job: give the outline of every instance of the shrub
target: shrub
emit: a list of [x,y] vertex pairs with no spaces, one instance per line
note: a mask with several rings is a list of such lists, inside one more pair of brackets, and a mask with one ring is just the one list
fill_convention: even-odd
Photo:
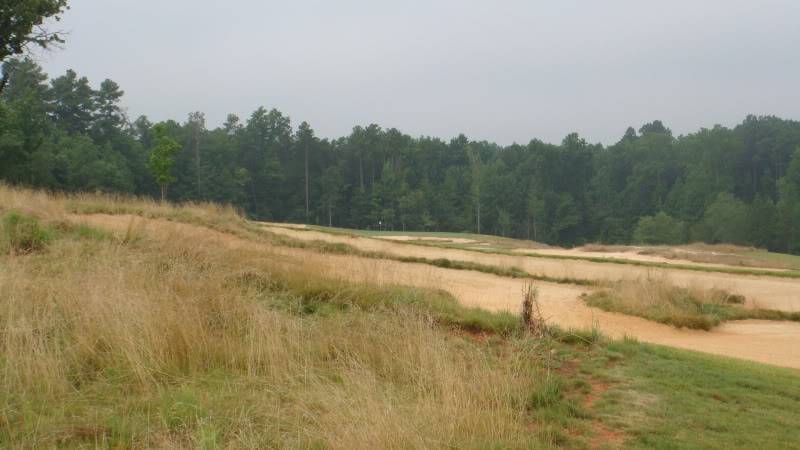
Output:
[[49,232],[46,228],[41,226],[38,220],[34,217],[27,214],[16,212],[8,212],[0,220],[0,248],[4,253],[8,252],[18,254],[24,254],[38,251],[44,248],[51,237]]
[[709,243],[720,243],[749,244],[751,243],[747,236],[748,226],[750,221],[747,205],[730,193],[720,193],[715,200],[704,212],[703,221],[706,224],[708,236],[704,236]]
[[664,212],[660,212],[654,216],[645,216],[640,219],[634,231],[633,238],[637,243],[646,244],[677,244],[685,241],[685,223],[673,218]]

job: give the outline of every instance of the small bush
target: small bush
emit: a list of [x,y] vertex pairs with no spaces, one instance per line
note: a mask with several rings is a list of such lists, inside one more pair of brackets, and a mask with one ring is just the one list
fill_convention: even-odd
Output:
[[633,239],[636,242],[644,244],[677,244],[685,241],[685,224],[663,212],[660,212],[654,216],[645,216],[640,219],[634,231]]
[[25,254],[41,250],[44,248],[51,237],[49,230],[40,225],[39,221],[34,217],[23,213],[15,212],[8,212],[0,220],[0,248],[4,253]]

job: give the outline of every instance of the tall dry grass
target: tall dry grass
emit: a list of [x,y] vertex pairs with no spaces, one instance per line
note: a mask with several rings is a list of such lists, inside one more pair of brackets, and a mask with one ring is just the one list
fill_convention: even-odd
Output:
[[610,284],[608,288],[596,292],[586,297],[588,304],[605,310],[643,317],[648,319],[678,327],[709,330],[723,321],[738,318],[749,310],[735,306],[744,302],[744,298],[722,289],[693,286],[687,288],[674,285],[665,277],[647,277],[636,279],[619,281]]
[[[142,448],[231,447],[235,448],[306,447],[345,448],[526,447],[546,445],[529,416],[529,398],[545,386],[544,373],[526,342],[509,342],[519,351],[500,351],[489,345],[458,338],[436,326],[428,310],[420,307],[430,294],[416,290],[350,286],[350,307],[328,309],[326,313],[310,313],[302,307],[306,301],[328,297],[307,295],[344,286],[304,271],[261,248],[231,247],[219,241],[198,241],[198,236],[174,234],[157,239],[134,225],[117,235],[61,236],[37,253],[0,256],[0,439],[2,447],[115,446]],[[88,196],[79,198],[51,195],[0,186],[0,210],[22,210],[41,219],[45,225],[69,221],[74,205],[95,202],[103,208],[146,208],[145,214],[182,214],[165,205]],[[236,220],[229,209],[193,205],[188,214],[209,214],[203,220],[222,222]],[[410,305],[402,308],[368,308],[371,299],[379,297],[389,304]]]

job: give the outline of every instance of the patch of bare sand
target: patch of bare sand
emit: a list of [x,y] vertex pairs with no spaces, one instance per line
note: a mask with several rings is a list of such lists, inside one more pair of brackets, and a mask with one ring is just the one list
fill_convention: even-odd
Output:
[[[132,221],[145,222],[145,233],[160,239],[170,239],[176,236],[195,237],[200,241],[214,240],[236,248],[261,249],[286,266],[349,281],[394,285],[406,285],[447,290],[464,304],[492,310],[505,310],[516,312],[520,306],[525,280],[506,278],[480,272],[446,269],[423,264],[402,263],[397,261],[363,258],[350,255],[322,254],[312,251],[256,243],[198,226],[159,220],[147,220],[129,216],[92,215],[88,216],[72,216],[72,220],[107,229],[124,232]],[[594,326],[612,338],[631,336],[642,341],[782,366],[800,369],[800,324],[791,322],[749,321],[727,323],[711,332],[681,330],[635,317],[606,312],[588,307],[578,298],[586,289],[579,286],[538,282],[543,315],[551,322],[565,328],[588,328]],[[379,244],[392,244],[385,241],[371,240]],[[305,235],[314,232],[301,232]]]
[[648,267],[620,264],[526,256],[521,254],[516,256],[419,245],[354,236],[336,235],[315,231],[297,231],[264,225],[266,230],[298,239],[345,243],[363,250],[384,252],[396,256],[422,257],[431,259],[444,258],[459,261],[467,261],[502,267],[517,267],[532,274],[558,278],[567,278],[609,281],[649,278],[666,279],[677,286],[714,288],[746,296],[748,306],[800,312],[800,280],[763,276],[750,276],[722,273]]

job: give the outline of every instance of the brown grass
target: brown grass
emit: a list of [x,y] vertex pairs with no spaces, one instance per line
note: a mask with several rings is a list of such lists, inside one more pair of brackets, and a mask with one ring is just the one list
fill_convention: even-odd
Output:
[[664,278],[642,278],[633,280],[625,280],[611,283],[609,288],[595,292],[585,297],[588,304],[604,310],[642,317],[647,319],[681,328],[709,330],[727,320],[758,319],[800,321],[800,313],[788,312],[756,308],[745,308],[741,306],[746,300],[743,296],[730,293],[720,289],[695,286],[687,288],[676,286]]
[[[110,237],[62,236],[37,253],[0,257],[0,442],[16,447],[89,446],[161,447],[316,447],[345,448],[529,446],[545,446],[548,437],[535,431],[525,401],[543,385],[543,371],[529,352],[493,352],[491,345],[451,337],[424,306],[431,294],[418,290],[348,286],[293,269],[299,263],[261,250],[229,247],[214,241],[197,242],[193,236],[173,234],[166,239],[155,239],[133,221],[127,232]],[[71,199],[0,187],[0,204],[4,210],[23,209],[42,220],[46,226],[65,220]],[[101,205],[105,208],[145,208],[144,214],[209,214],[204,220],[236,220],[200,204],[175,211],[163,205],[130,203]]]

